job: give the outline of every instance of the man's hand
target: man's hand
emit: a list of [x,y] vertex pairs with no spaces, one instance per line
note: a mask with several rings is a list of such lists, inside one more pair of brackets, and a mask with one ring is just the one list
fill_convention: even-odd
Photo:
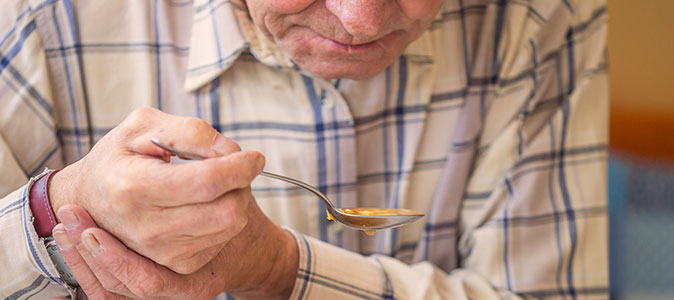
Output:
[[194,273],[188,275],[178,274],[141,256],[127,248],[112,236],[98,227],[82,208],[71,205],[65,206],[58,211],[59,215],[70,213],[79,220],[79,224],[60,224],[55,227],[53,233],[62,255],[84,291],[90,299],[212,299],[223,291],[227,291],[242,299],[287,299],[292,291],[297,272],[298,260],[298,250],[295,240],[289,233],[273,224],[260,210],[255,202],[251,202],[247,211],[250,220],[244,229],[216,255],[214,259]]
[[[133,250],[176,272],[184,274],[191,273],[205,265],[233,238],[247,225],[247,209],[253,197],[249,188],[251,181],[263,170],[264,158],[259,152],[241,152],[237,144],[225,138],[205,122],[198,119],[172,116],[151,108],[143,108],[135,111],[119,125],[103,137],[83,159],[67,167],[53,177],[48,191],[54,211],[67,204],[76,204],[86,209],[99,226],[112,234]],[[152,136],[180,150],[188,151],[210,159],[182,164],[170,164],[170,154],[149,142]],[[58,215],[62,222],[67,223],[74,220],[74,216],[66,212]]]

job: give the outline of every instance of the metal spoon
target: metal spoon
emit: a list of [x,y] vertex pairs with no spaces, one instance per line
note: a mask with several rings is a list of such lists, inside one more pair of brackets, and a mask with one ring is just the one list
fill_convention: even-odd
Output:
[[[328,213],[337,221],[349,227],[365,231],[370,233],[375,230],[379,230],[403,226],[422,218],[424,214],[414,211],[402,209],[386,209],[391,214],[379,215],[364,215],[348,213],[336,207],[324,194],[314,187],[301,181],[288,177],[263,171],[260,175],[279,180],[299,186],[311,192],[317,196],[325,203]],[[151,142],[157,146],[169,152],[184,158],[194,160],[202,160],[206,158],[195,154],[181,151],[165,144],[155,138],[151,138]]]

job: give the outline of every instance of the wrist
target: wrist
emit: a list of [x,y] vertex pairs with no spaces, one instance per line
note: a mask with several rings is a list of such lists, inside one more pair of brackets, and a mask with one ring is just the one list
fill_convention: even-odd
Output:
[[72,172],[72,167],[68,166],[56,174],[54,174],[49,182],[48,187],[48,195],[51,206],[54,212],[58,212],[61,207],[67,204],[74,204],[73,198],[69,195],[73,194],[70,191],[71,184],[70,175]]
[[249,274],[249,280],[245,287],[228,291],[239,299],[288,299],[293,290],[298,270],[299,260],[299,250],[295,239],[291,233],[277,226],[266,217],[253,221],[254,231],[266,234],[258,235],[256,241],[252,244],[256,254],[248,253],[243,267],[253,272]]
[[275,260],[270,275],[264,283],[271,291],[270,295],[278,295],[280,299],[288,299],[292,292],[293,291],[298,271],[299,259],[299,251],[296,240],[288,231],[278,228],[278,229],[283,237],[282,247],[279,247],[279,254]]

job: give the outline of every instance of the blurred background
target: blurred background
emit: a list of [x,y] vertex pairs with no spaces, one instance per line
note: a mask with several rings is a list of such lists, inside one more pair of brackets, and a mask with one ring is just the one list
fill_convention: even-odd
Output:
[[608,0],[610,73],[611,77],[609,185],[610,242],[611,282],[612,297],[616,299],[674,299],[674,75],[674,0]]

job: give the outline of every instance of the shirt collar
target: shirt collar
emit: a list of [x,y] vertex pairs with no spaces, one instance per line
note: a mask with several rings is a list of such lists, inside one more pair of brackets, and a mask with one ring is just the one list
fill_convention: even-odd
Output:
[[[193,91],[207,84],[231,67],[243,52],[249,52],[261,63],[276,68],[283,68],[300,69],[288,55],[265,36],[253,22],[243,1],[237,0],[220,2],[211,0],[195,0],[190,45],[190,49],[184,87],[188,91]],[[425,58],[424,61],[432,61],[432,49],[431,30],[427,30],[420,38],[408,46],[403,54]]]
[[230,1],[195,0],[193,6],[192,24],[189,48],[188,64],[184,84],[185,90],[192,91],[208,83],[230,67],[247,47],[247,43],[239,28],[234,12],[236,6]]

